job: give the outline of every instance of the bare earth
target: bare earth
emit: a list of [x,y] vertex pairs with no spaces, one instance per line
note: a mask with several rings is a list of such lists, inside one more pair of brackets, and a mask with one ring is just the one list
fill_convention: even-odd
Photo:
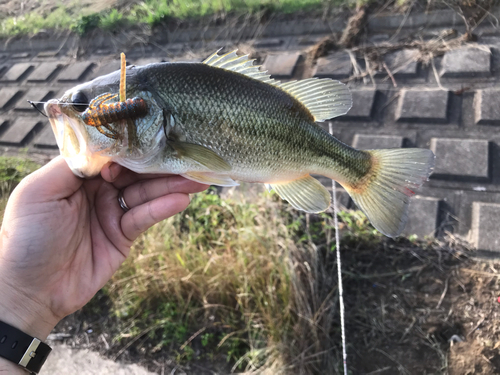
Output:
[[53,350],[42,370],[41,375],[47,374],[56,375],[76,374],[83,375],[146,375],[155,374],[137,365],[128,365],[115,362],[109,359],[104,359],[97,353],[87,350],[72,350],[68,345],[53,345]]

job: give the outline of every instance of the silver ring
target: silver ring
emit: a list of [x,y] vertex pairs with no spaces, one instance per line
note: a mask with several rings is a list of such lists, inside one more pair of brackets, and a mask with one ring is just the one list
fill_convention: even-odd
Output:
[[125,212],[129,211],[130,209],[126,203],[124,199],[123,192],[123,190],[120,190],[118,196],[118,202],[120,206],[124,211]]

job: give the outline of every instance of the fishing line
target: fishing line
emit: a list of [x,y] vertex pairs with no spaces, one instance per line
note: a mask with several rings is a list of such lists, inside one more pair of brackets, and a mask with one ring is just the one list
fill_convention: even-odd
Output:
[[[79,103],[67,102],[62,102],[59,104],[68,105],[88,105],[91,103],[85,103],[77,102]],[[28,100],[29,103],[41,104],[45,104],[49,102],[45,101],[30,101]]]
[[[343,287],[341,267],[340,244],[339,232],[338,217],[338,212],[336,190],[336,184],[334,180],[332,180],[333,203],[334,209],[334,221],[335,231],[336,251],[337,264],[338,278],[339,303],[341,326],[342,349],[343,367],[344,371],[344,375],[348,375],[347,366],[346,338],[345,331],[345,311],[343,295]],[[329,124],[329,131],[332,136],[333,134],[333,126],[331,122]]]
[[28,99],[28,103],[41,114],[46,117],[49,117],[41,111],[36,105],[35,103],[39,103],[40,102],[36,102],[30,101]]

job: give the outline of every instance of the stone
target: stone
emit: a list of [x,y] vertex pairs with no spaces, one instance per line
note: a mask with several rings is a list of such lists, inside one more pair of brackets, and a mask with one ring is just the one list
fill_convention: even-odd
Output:
[[449,91],[431,89],[425,90],[410,90],[402,89],[400,92],[400,96],[396,110],[396,121],[417,122],[438,122],[442,123],[447,122],[448,116]]
[[276,38],[270,38],[266,39],[257,40],[253,43],[253,47],[258,48],[267,48],[280,47],[284,42],[283,40]]
[[498,231],[498,224],[500,221],[500,204],[496,203],[473,202],[472,207],[471,239],[472,244],[479,250],[483,250],[500,252],[500,237]]
[[500,90],[496,89],[483,89],[481,90],[477,90],[474,100],[475,118],[476,124],[500,125],[500,107],[499,103],[500,95]]
[[300,46],[310,46],[314,45],[320,41],[321,39],[320,37],[316,36],[306,35],[308,36],[298,37],[296,43]]
[[4,88],[0,89],[0,109],[4,109],[15,103],[21,96],[22,95],[22,91],[16,88],[11,87],[13,88],[8,87],[10,88]]
[[410,202],[408,213],[408,221],[403,232],[406,235],[416,235],[420,238],[433,237],[437,234],[435,232],[438,225],[440,199],[431,197],[417,196],[413,196]]
[[354,148],[363,150],[370,149],[378,149],[401,148],[403,145],[403,136],[380,135],[356,134],[354,137],[353,146]]
[[29,57],[30,55],[30,53],[26,52],[22,52],[24,53],[18,53],[12,54],[11,58],[14,59],[24,59]]
[[279,77],[288,78],[292,77],[296,66],[299,60],[300,56],[300,52],[295,52],[293,53],[286,53],[275,55],[269,55],[267,56],[263,65],[263,70],[267,70],[270,75],[274,77]]
[[[17,103],[15,107],[15,111],[34,111],[33,107],[28,101],[28,100],[36,102],[43,102],[50,99],[54,98],[54,92],[50,90],[43,88],[33,88],[25,93],[25,94]],[[35,103],[39,109],[43,110],[43,103]]]
[[314,73],[314,77],[324,77],[337,78],[350,77],[352,70],[352,64],[351,59],[348,53],[344,52],[338,52],[326,57],[322,57],[317,60],[317,62]]
[[14,65],[1,77],[0,82],[16,82],[20,81],[28,75],[32,69],[34,65],[30,63],[18,63]]
[[142,58],[135,61],[134,60],[134,65],[139,66],[147,65],[153,63],[158,63],[168,61],[164,58],[160,57],[156,57],[151,58]]
[[89,72],[94,65],[92,62],[77,62],[79,63],[72,64],[66,67],[66,69],[59,75],[58,80],[60,82],[70,82],[79,81],[85,78],[86,74]]
[[55,50],[57,51],[44,51],[40,52],[37,54],[37,58],[49,58],[56,57],[58,55],[59,51]]
[[489,76],[491,73],[491,51],[488,47],[484,46],[481,48],[462,48],[446,52],[443,58],[442,65],[441,76],[445,77],[464,76]]
[[121,64],[120,60],[114,60],[112,61],[104,62],[99,65],[93,72],[90,76],[89,78],[91,79],[105,75],[121,69]]
[[46,82],[51,80],[56,74],[60,69],[62,65],[55,62],[45,62],[47,63],[42,63],[33,71],[28,80],[28,82]]
[[21,118],[16,119],[15,121],[0,138],[0,143],[7,144],[12,144],[20,146],[23,146],[30,137],[36,130],[37,126],[41,124],[40,120],[33,118],[29,117]]
[[[386,55],[384,58],[384,62],[385,62],[391,74],[395,76],[413,76],[417,74],[417,70],[418,66],[417,60],[418,50],[404,49],[402,50],[396,51]],[[383,71],[384,74],[388,72]]]
[[369,120],[372,116],[373,108],[376,94],[376,90],[370,89],[364,90],[351,90],[353,104],[352,107],[347,114],[343,116],[338,118],[338,120]]
[[35,140],[34,145],[36,146],[34,147],[45,148],[58,148],[57,143],[52,129],[50,125],[51,124],[46,124],[43,129]]
[[485,179],[489,177],[489,141],[485,140],[463,139],[439,138],[432,138],[430,144],[430,148],[436,156],[436,163],[434,171],[434,176],[458,176],[475,179]]

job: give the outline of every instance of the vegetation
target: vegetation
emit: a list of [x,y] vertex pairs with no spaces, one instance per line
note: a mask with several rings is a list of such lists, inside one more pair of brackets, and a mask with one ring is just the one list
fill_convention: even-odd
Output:
[[40,165],[27,158],[19,157],[8,157],[0,156],[0,221],[3,217],[3,213],[10,193],[21,180],[29,174],[38,169]]
[[[166,351],[180,364],[199,359],[225,361],[236,370],[270,369],[277,371],[299,367],[309,373],[323,360],[322,368],[338,368],[336,355],[323,355],[309,363],[295,363],[299,354],[314,353],[322,347],[333,354],[329,328],[337,317],[332,308],[336,300],[336,283],[333,279],[335,264],[321,265],[317,253],[333,255],[334,245],[331,241],[334,237],[331,214],[308,216],[292,209],[273,194],[263,193],[253,201],[246,199],[223,198],[213,189],[194,196],[187,210],[153,227],[137,240],[129,257],[107,285],[83,310],[99,316],[108,315],[108,308],[115,320],[114,327],[108,327],[115,335],[113,342],[122,348],[141,339],[152,345],[151,353]],[[353,242],[372,246],[380,242],[381,236],[369,224],[364,214],[343,212],[340,217],[346,243]],[[38,164],[24,158],[0,157],[0,180],[4,187],[2,210],[12,188],[26,175],[39,168]]]
[[[336,283],[331,280],[335,265],[321,266],[317,259],[318,244],[324,251],[332,253],[332,219],[329,213],[313,219],[289,209],[287,205],[269,194],[259,197],[255,203],[244,200],[223,199],[213,190],[206,193],[197,194],[186,211],[155,226],[138,240],[130,256],[105,289],[115,314],[122,321],[118,340],[126,338],[127,342],[148,335],[155,344],[154,350],[167,349],[176,353],[176,358],[180,363],[194,359],[213,359],[222,357],[234,365],[233,369],[257,370],[263,368],[276,370],[297,367],[296,355],[315,352],[318,345],[331,352],[329,332],[322,329],[332,326],[332,320],[338,318],[332,309],[336,295]],[[380,236],[368,223],[363,214],[342,214],[346,241],[366,242],[372,245],[380,241]],[[331,362],[323,368],[336,368],[338,364],[334,355],[324,355],[308,364],[300,363],[309,373],[322,361]],[[196,358],[194,348],[200,349]]]
[[115,8],[110,6],[98,12],[95,11],[95,4],[88,5],[72,2],[63,2],[57,8],[37,9],[15,17],[6,17],[1,21],[0,36],[7,36],[33,34],[43,29],[66,30],[70,29],[82,35],[96,28],[112,31],[124,26],[141,24],[155,26],[170,19],[177,19],[184,20],[217,15],[268,12],[291,13],[299,11],[308,11],[322,9],[331,5],[347,5],[356,3],[350,0],[212,0],[208,1],[200,0],[145,0],[139,3],[135,2]]
[[[238,372],[280,374],[330,374],[342,372],[338,307],[337,270],[331,212],[320,215],[307,215],[294,210],[271,193],[256,194],[241,187],[222,197],[214,190],[194,195],[189,209],[149,229],[136,242],[130,256],[106,286],[80,311],[62,321],[55,332],[70,332],[70,342],[78,346],[83,342],[109,356],[155,366],[161,364],[159,372],[176,368],[214,368],[220,373]],[[447,373],[447,369],[461,366],[463,356],[468,360],[480,358],[475,345],[459,359],[449,345],[450,338],[462,335],[483,323],[485,312],[493,310],[500,290],[496,269],[490,264],[474,263],[463,258],[464,251],[460,244],[402,239],[387,240],[371,227],[363,214],[357,211],[339,213],[342,242],[343,271],[350,370],[356,373],[368,373],[384,368],[407,373]],[[0,158],[0,181],[6,188],[3,196],[4,202],[11,188],[38,165],[22,158]],[[470,334],[470,340],[477,339],[480,352],[489,358],[500,358],[493,347],[499,328],[494,324],[486,325]],[[477,301],[477,307],[470,312],[470,300]],[[484,277],[491,292],[484,293]],[[463,368],[455,373],[467,373]]]

